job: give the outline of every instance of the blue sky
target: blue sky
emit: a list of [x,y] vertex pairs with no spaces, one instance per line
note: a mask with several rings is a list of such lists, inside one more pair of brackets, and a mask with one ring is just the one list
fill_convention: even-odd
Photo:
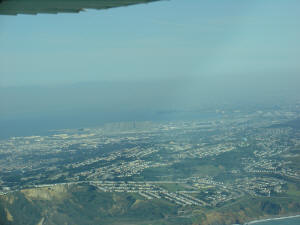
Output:
[[91,10],[77,14],[0,16],[0,86],[4,87],[15,86],[68,84],[69,83],[103,81],[141,81],[165,79],[179,79],[188,80],[192,83],[206,81],[212,83],[216,80],[226,81],[236,83],[243,81],[255,82],[259,78],[264,83],[273,76],[278,84],[284,79],[292,81],[299,81],[300,35],[300,2],[295,0],[251,0],[247,1],[233,0],[220,1],[214,0],[171,0],[101,11]]

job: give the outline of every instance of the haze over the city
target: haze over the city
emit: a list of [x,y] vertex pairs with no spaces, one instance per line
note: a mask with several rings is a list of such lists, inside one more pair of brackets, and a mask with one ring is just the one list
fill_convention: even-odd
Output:
[[0,0],[0,225],[50,225],[57,224],[80,225],[92,224],[103,225],[239,225],[300,225],[300,63],[300,0],[106,0]]
[[108,121],[129,120],[152,120],[162,111],[183,110],[200,110],[204,108],[229,104],[233,105],[275,103],[279,101],[297,101],[300,96],[297,85],[300,83],[299,48],[300,30],[299,1],[293,0],[283,1],[259,0],[245,1],[231,0],[225,1],[171,0],[105,10],[89,10],[78,14],[0,16],[0,80],[1,122],[4,129],[26,127],[30,124],[41,125],[52,129],[58,125],[65,127],[71,125],[75,127]]

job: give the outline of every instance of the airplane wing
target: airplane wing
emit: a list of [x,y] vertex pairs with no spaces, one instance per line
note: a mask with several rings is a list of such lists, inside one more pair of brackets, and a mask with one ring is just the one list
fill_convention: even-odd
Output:
[[142,3],[146,3],[160,0],[0,0],[0,15],[7,15],[28,14],[32,14],[34,15],[40,13],[48,13],[52,14],[61,13],[77,13],[86,9],[105,9]]

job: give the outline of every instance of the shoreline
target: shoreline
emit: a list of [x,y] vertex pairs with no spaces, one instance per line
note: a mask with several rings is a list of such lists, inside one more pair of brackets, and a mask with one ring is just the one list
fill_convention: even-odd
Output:
[[300,216],[300,214],[297,215],[289,216],[278,217],[265,219],[255,220],[242,224],[245,225],[249,225],[258,223],[263,222],[271,221],[276,220],[274,221],[279,220],[294,218],[299,218]]

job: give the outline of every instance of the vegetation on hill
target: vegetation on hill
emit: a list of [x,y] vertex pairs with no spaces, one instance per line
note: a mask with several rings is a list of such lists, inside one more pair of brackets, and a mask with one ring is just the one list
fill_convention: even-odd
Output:
[[268,198],[250,198],[246,197],[238,201],[220,207],[212,208],[206,208],[180,207],[174,204],[161,199],[151,200],[146,200],[138,194],[132,193],[116,193],[102,192],[92,186],[86,185],[56,185],[58,186],[23,190],[9,194],[0,197],[0,225],[37,225],[41,224],[48,225],[67,224],[71,225],[114,224],[148,224],[157,225],[170,224],[217,225],[223,224],[243,223],[255,219],[290,214],[295,214],[300,212],[300,197]]

